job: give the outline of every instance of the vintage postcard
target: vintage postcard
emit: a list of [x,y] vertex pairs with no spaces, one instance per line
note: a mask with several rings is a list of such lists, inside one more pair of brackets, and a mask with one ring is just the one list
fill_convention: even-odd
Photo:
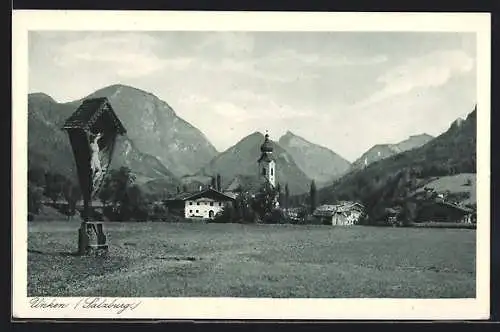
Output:
[[490,183],[490,14],[481,13],[348,13],[13,11],[13,318],[257,319],[456,320],[485,319],[489,317]]

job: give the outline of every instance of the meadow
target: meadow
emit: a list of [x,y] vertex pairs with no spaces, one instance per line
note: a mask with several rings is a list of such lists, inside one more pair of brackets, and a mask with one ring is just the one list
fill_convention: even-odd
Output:
[[189,297],[200,296],[223,297],[374,298],[475,298],[475,265],[476,231],[467,229],[394,228],[361,226],[281,225],[204,224],[182,223],[104,223],[110,246],[109,255],[102,257],[78,257],[71,254],[77,250],[77,222],[30,222],[28,226],[28,296],[98,296],[121,297]]

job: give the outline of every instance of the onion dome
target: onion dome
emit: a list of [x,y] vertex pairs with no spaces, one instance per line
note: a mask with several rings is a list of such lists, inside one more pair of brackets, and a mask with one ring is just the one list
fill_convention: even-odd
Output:
[[262,153],[271,152],[269,153],[273,152],[273,147],[271,141],[269,140],[269,136],[267,133],[265,136],[265,139],[263,143],[260,148]]

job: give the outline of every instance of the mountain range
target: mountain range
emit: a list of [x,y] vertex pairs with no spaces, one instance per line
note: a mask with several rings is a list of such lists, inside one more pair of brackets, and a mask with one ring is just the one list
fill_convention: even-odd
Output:
[[[227,184],[238,175],[257,175],[256,161],[259,155],[259,148],[264,138],[261,133],[251,134],[220,154],[199,130],[178,116],[168,104],[146,91],[123,85],[112,85],[99,90],[83,98],[65,103],[59,103],[45,93],[33,93],[28,95],[28,148],[30,165],[60,173],[71,178],[76,178],[74,161],[67,133],[61,129],[64,122],[79,106],[85,99],[101,97],[107,97],[113,109],[127,130],[127,135],[118,138],[111,167],[116,168],[123,166],[131,168],[139,184],[147,184],[147,188],[157,188],[166,185],[174,189],[181,184],[189,184],[191,189],[210,182],[210,177],[218,173],[223,174],[223,183]],[[328,149],[317,146],[289,132],[280,138],[286,149],[279,146],[278,142],[273,142],[276,146],[275,154],[278,162],[278,178],[281,183],[289,182],[290,192],[306,192],[311,180],[331,179],[314,164],[327,164],[333,172],[332,179],[347,168],[349,163]],[[308,146],[309,152],[296,146],[299,141]]]
[[[193,188],[210,183],[211,177],[221,173],[223,187],[227,186],[236,176],[254,177],[258,177],[257,161],[264,138],[263,133],[255,132],[243,138],[233,146],[219,153],[201,131],[177,115],[169,105],[152,94],[142,90],[123,85],[110,85],[74,102],[60,103],[44,93],[33,93],[28,95],[28,155],[29,167],[37,167],[56,172],[75,179],[75,168],[73,156],[67,135],[61,128],[64,122],[80,105],[85,98],[107,97],[115,112],[127,130],[127,134],[117,140],[112,167],[128,166],[136,176],[138,182],[150,191],[165,191],[166,186],[171,193],[182,185],[189,185]],[[408,140],[392,145],[376,145],[351,165],[347,160],[327,148],[311,142],[291,132],[287,131],[278,141],[273,141],[275,157],[277,161],[277,180],[282,185],[288,183],[291,194],[300,194],[308,191],[311,180],[315,180],[318,188],[331,186],[333,182],[354,172],[364,166],[375,164],[379,161],[417,149],[426,143],[435,141],[427,134],[411,136]]]
[[425,133],[420,135],[412,135],[407,139],[395,144],[378,144],[374,146],[367,151],[352,164],[352,168],[356,169],[364,167],[372,163],[412,149],[417,148],[425,144],[433,139],[434,137]]
[[[222,175],[222,185],[227,186],[237,175],[251,176],[255,176],[257,181],[259,172],[257,161],[260,155],[260,147],[264,140],[264,135],[259,132],[255,132],[242,139],[233,146],[221,153],[213,159],[198,172],[195,176],[213,176],[218,173]],[[276,142],[272,141],[274,149],[273,154],[277,165],[276,169],[277,181],[283,186],[288,183],[290,192],[296,194],[308,191],[311,180],[296,164],[293,157],[283,148]]]
[[139,184],[158,179],[175,187],[179,182],[178,177],[186,172],[195,171],[217,154],[216,150],[200,131],[176,115],[168,105],[149,93],[131,87],[120,85],[114,85],[97,91],[82,99],[66,103],[58,103],[48,95],[41,93],[28,94],[28,155],[29,164],[59,173],[71,178],[75,178],[75,167],[72,153],[67,134],[61,128],[64,122],[79,106],[84,99],[106,96],[127,130],[127,134],[117,139],[111,168],[126,166],[133,170]]

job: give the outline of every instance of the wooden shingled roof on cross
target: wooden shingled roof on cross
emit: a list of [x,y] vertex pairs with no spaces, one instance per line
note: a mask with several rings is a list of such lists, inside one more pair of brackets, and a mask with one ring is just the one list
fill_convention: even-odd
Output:
[[74,129],[76,128],[91,131],[92,127],[103,114],[107,113],[113,123],[113,125],[118,134],[122,134],[126,133],[126,130],[114,111],[109,101],[106,97],[102,97],[98,98],[92,98],[84,100],[77,110],[67,119],[62,129]]

